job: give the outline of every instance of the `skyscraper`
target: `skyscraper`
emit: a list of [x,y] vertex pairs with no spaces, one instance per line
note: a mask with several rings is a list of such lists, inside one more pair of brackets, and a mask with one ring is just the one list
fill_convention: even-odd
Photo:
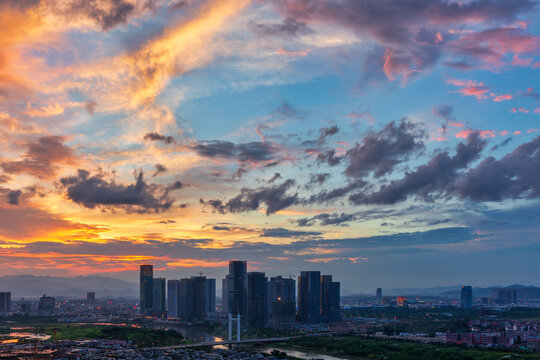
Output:
[[213,296],[213,305],[215,309],[215,279],[207,279],[203,276],[195,276],[190,278],[184,278],[180,280],[172,280],[168,282],[169,298],[168,303],[173,312],[169,309],[168,317],[172,317],[179,318],[186,321],[190,321],[196,319],[203,319],[207,318],[208,299],[208,280],[214,280]]
[[190,279],[192,283],[192,295],[193,299],[192,302],[193,306],[192,317],[198,319],[205,319],[207,316],[206,305],[206,292],[207,294],[206,282],[207,280],[205,276],[195,276]]
[[178,317],[184,320],[189,320],[193,319],[194,315],[193,308],[193,283],[191,279],[187,278],[180,279],[178,294]]
[[461,308],[466,309],[471,309],[472,307],[473,300],[472,291],[472,287],[470,286],[462,286],[461,291]]
[[228,312],[232,314],[239,314],[244,318],[247,314],[247,261],[230,261],[229,264],[228,298]]
[[161,318],[165,316],[166,292],[166,278],[154,278],[152,288],[153,296],[152,300],[153,308],[152,314],[156,317]]
[[320,321],[321,305],[321,279],[319,271],[302,271],[298,280],[298,318],[300,322],[307,323],[316,323]]
[[268,285],[268,310],[269,322],[272,328],[280,330],[294,330],[296,323],[296,309],[295,286],[295,280],[291,278],[284,278],[280,276],[270,278]]
[[228,300],[229,294],[229,289],[228,291],[230,279],[229,276],[230,275],[226,275],[224,279],[222,279],[222,313],[228,314],[229,312]]
[[153,265],[140,265],[140,313],[143,315],[148,316],[152,315],[153,309]]
[[54,297],[51,297],[44,295],[39,299],[38,308],[38,315],[41,316],[52,316],[54,312],[56,303]]
[[381,304],[382,302],[382,288],[377,288],[376,291],[376,300],[378,304]]
[[11,311],[11,292],[0,292],[0,313],[6,313]]
[[216,310],[216,279],[211,279],[207,278],[206,281],[206,308],[207,316],[212,317],[214,317]]
[[87,292],[87,299],[86,301],[88,305],[92,305],[95,304],[95,292]]
[[265,326],[267,322],[268,306],[268,278],[266,277],[264,272],[250,272],[247,274],[248,278],[248,285],[247,289],[248,295],[248,309],[247,320],[248,326],[257,328]]
[[321,278],[321,321],[336,321],[340,320],[340,283],[332,281],[332,275],[322,275]]
[[180,284],[180,280],[168,280],[167,285],[167,318],[179,318],[178,311],[178,292]]
[[512,288],[497,288],[491,290],[492,293],[492,297],[495,303],[499,305],[504,305],[508,304],[517,303],[517,293],[516,289]]

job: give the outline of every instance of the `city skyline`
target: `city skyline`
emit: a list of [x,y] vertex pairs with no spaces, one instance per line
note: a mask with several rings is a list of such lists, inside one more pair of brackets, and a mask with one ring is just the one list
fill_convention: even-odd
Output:
[[188,278],[200,272],[216,277],[219,290],[229,259],[247,259],[249,272],[265,272],[267,278],[313,270],[332,275],[341,282],[341,291],[370,292],[377,288],[431,287],[452,285],[503,286],[519,283],[538,286],[540,211],[540,26],[537,0],[421,0],[411,1],[369,0],[288,0],[266,1],[234,0],[176,1],[170,0],[0,1],[0,181],[0,276],[30,274],[57,276],[98,275],[137,282],[140,263],[153,263],[155,278]]

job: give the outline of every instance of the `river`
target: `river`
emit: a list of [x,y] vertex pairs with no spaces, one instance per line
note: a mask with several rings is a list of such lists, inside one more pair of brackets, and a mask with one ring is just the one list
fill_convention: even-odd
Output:
[[[202,329],[186,325],[170,323],[154,323],[152,328],[166,330],[175,330],[179,332],[187,339],[195,342],[216,341],[221,341],[222,339],[206,332]],[[302,359],[333,360],[348,360],[345,358],[333,356],[288,349],[265,345],[256,348],[263,352],[269,353],[273,350],[278,350],[286,353],[291,356]],[[226,348],[223,346],[216,346],[220,348]]]

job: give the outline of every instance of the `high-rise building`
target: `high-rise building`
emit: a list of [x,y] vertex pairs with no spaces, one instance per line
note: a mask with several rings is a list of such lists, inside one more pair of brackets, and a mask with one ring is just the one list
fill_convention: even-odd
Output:
[[169,281],[169,308],[174,309],[172,314],[169,309],[169,317],[179,318],[186,321],[190,321],[196,319],[206,319],[208,313],[207,309],[209,305],[207,301],[208,297],[208,280],[214,280],[213,285],[213,293],[209,295],[213,297],[213,305],[215,309],[215,279],[207,279],[203,276],[195,276],[190,278],[186,278],[179,280],[173,280]]
[[215,314],[216,310],[216,279],[212,279],[208,278],[206,280],[206,308],[207,316],[213,318]]
[[228,298],[228,313],[235,314],[239,314],[244,318],[247,314],[247,261],[230,261],[229,264]]
[[32,308],[31,303],[28,301],[24,301],[24,299],[21,299],[20,306],[20,312],[23,314],[27,316],[31,314]]
[[222,313],[228,314],[229,312],[228,300],[229,294],[229,289],[228,291],[230,279],[229,275],[226,275],[224,279],[222,279]]
[[52,316],[54,312],[56,303],[54,297],[51,297],[44,295],[39,299],[38,308],[38,315],[41,316]]
[[495,303],[499,305],[505,305],[510,304],[517,303],[517,292],[515,288],[497,288],[491,290],[492,296],[494,303]]
[[192,317],[196,319],[205,319],[207,316],[206,305],[206,291],[207,293],[206,282],[207,280],[205,276],[195,276],[190,279],[192,283],[192,295],[193,299],[192,302],[193,306]]
[[461,291],[461,308],[466,309],[472,309],[473,301],[472,287],[470,286],[462,286]]
[[266,277],[264,272],[250,272],[247,274],[248,278],[248,284],[247,288],[248,296],[248,306],[247,323],[249,327],[259,328],[265,326],[267,322],[268,306],[268,278]]
[[332,281],[332,275],[321,275],[321,321],[340,321],[340,283]]
[[296,308],[295,285],[295,280],[291,278],[284,278],[281,276],[271,277],[268,286],[268,310],[269,322],[272,328],[280,330],[293,330],[296,325]]
[[193,283],[190,278],[185,278],[180,280],[178,295],[178,317],[184,320],[189,320],[193,319],[194,315],[193,310]]
[[378,304],[381,304],[382,300],[382,288],[377,288],[376,291],[376,299]]
[[166,278],[154,278],[152,287],[153,295],[152,299],[153,309],[152,313],[154,317],[162,318],[165,316],[166,292]]
[[180,280],[168,280],[167,285],[167,318],[179,318],[178,311],[178,293],[180,284]]
[[320,322],[321,306],[321,279],[319,271],[302,271],[298,280],[298,318],[300,322],[307,323],[315,323]]
[[0,313],[4,313],[11,312],[11,292],[0,292]]
[[140,265],[140,313],[143,315],[148,316],[152,315],[153,309],[153,265]]
[[92,305],[95,304],[95,292],[87,292],[86,302],[88,305]]

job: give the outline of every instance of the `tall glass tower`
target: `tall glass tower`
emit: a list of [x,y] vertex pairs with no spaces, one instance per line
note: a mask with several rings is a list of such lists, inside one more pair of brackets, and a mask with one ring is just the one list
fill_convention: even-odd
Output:
[[151,316],[153,311],[153,265],[140,265],[140,314],[147,316]]

